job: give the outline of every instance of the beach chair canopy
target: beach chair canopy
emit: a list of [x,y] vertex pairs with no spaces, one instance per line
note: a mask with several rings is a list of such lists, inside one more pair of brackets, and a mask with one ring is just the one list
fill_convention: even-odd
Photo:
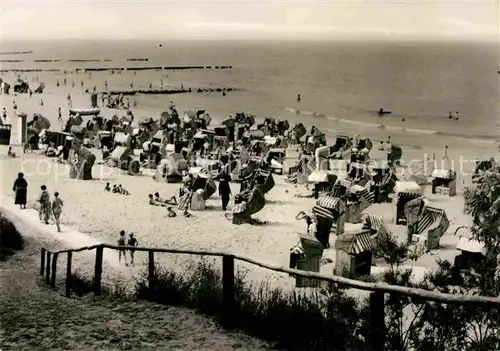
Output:
[[185,121],[189,121],[197,118],[197,114],[196,111],[192,110],[191,110],[184,112],[184,119]]
[[434,169],[431,176],[432,176],[432,178],[444,179],[448,179],[450,180],[454,179],[456,174],[454,171],[447,169]]
[[156,132],[152,139],[153,142],[159,142],[161,143],[163,139],[163,132],[164,131],[160,130]]
[[115,143],[120,144],[124,146],[128,145],[128,144],[130,140],[130,135],[122,132],[117,132],[116,134],[115,132],[114,141]]
[[277,141],[277,138],[268,136],[264,136],[264,142],[268,145],[275,145]]
[[357,255],[363,252],[372,251],[373,249],[370,230],[360,230],[355,232],[345,233],[337,237],[335,244],[335,249],[338,250],[343,251],[351,255]]
[[358,145],[355,146],[360,150],[361,150],[365,149],[369,151],[373,148],[373,144],[369,138],[362,138],[358,140]]
[[412,181],[397,181],[394,188],[394,191],[397,195],[397,193],[421,193],[421,188],[416,182]]
[[197,132],[196,133],[193,137],[195,139],[204,139],[206,136],[205,132],[204,134],[201,130]]
[[317,170],[313,172],[308,176],[308,182],[313,183],[330,183],[331,180],[333,180],[332,186],[334,184],[337,179],[336,175],[324,170]]
[[343,213],[345,210],[345,204],[343,200],[342,199],[331,196],[325,195],[326,196],[321,196],[317,201],[316,205],[332,210],[337,212],[337,214]]

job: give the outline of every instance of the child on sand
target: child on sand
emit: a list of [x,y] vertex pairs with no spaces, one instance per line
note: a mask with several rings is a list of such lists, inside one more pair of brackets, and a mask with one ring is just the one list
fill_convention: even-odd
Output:
[[55,223],[57,227],[57,231],[61,233],[60,224],[60,217],[62,212],[62,208],[64,204],[62,199],[60,198],[59,197],[59,193],[55,191],[54,195],[54,199],[52,203],[52,212],[54,216],[55,220]]
[[107,182],[104,190],[110,192],[111,190],[110,184],[111,183]]
[[[134,237],[134,233],[130,233],[129,236],[128,242],[128,246],[132,247],[136,247],[138,246],[138,242],[136,238]],[[131,260],[131,264],[134,265],[134,254],[135,250],[131,249],[129,251]]]
[[178,216],[177,215],[175,211],[170,207],[167,208],[168,213],[168,217],[170,218],[174,218]]
[[[117,242],[118,246],[123,247],[127,246],[126,245],[125,231],[123,230],[120,231],[120,236]],[[124,249],[120,249],[119,252],[119,260],[120,264],[121,262],[122,255],[125,261],[125,265],[128,266],[127,260],[126,257],[126,250]]]

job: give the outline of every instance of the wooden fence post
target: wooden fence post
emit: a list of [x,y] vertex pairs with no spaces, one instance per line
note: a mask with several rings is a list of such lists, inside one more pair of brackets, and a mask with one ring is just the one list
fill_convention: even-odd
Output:
[[54,253],[52,260],[52,271],[51,282],[50,284],[52,288],[55,288],[56,278],[57,269],[57,265],[58,253]]
[[47,285],[50,284],[50,267],[51,257],[51,253],[52,252],[48,251],[46,253],[46,283]]
[[386,328],[385,325],[385,312],[384,308],[385,304],[383,292],[372,292],[370,295],[370,345],[369,349],[372,351],[383,351],[385,347]]
[[154,252],[155,251],[151,250],[148,253],[148,274],[149,288],[149,292],[151,293],[154,287],[155,275],[154,253]]
[[234,310],[234,298],[235,274],[234,270],[235,266],[234,261],[235,261],[234,256],[228,255],[223,255],[223,267],[222,271],[223,287],[223,322],[226,326],[230,327],[234,322],[235,311]]
[[94,281],[94,295],[97,296],[101,295],[101,284],[102,274],[103,252],[103,248],[102,246],[98,246],[96,250],[95,272]]
[[41,260],[40,271],[40,275],[43,276],[45,272],[45,250],[46,252],[45,248],[42,248],[41,251]]
[[66,297],[70,297],[71,293],[71,288],[72,274],[71,270],[72,262],[72,253],[70,250],[68,253],[67,262],[66,281],[66,288],[65,295]]

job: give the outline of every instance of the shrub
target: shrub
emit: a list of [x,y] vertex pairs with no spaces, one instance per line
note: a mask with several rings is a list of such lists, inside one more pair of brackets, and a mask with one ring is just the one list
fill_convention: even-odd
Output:
[[[362,341],[359,328],[360,314],[355,299],[346,296],[342,290],[333,285],[319,290],[319,292],[308,295],[297,293],[286,293],[279,289],[271,289],[266,285],[261,285],[256,289],[244,282],[244,276],[238,273],[235,279],[235,327],[263,339],[275,342],[277,347],[292,350],[332,350],[361,349]],[[164,304],[190,307],[206,315],[221,319],[222,303],[222,278],[219,270],[204,261],[193,266],[191,275],[185,276],[171,270],[156,268],[153,288],[150,292],[147,274],[143,274],[137,281],[137,297]]]
[[12,222],[6,218],[0,213],[0,260],[4,260],[15,252],[24,249],[24,239],[18,231]]

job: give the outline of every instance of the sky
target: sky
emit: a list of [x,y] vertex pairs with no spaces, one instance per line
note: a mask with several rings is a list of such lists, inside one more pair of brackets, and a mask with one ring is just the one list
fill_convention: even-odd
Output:
[[442,0],[358,1],[353,0],[333,1],[303,0],[245,1],[212,1],[198,0],[170,1],[166,0],[148,1],[118,1],[60,0],[44,1],[0,0],[0,37],[4,40],[61,39],[74,38],[97,39],[162,39],[166,40],[191,39],[237,39],[328,40],[357,38],[366,39],[378,38],[469,39],[499,40],[500,23],[499,19],[500,7],[499,0],[486,0],[446,1]]

